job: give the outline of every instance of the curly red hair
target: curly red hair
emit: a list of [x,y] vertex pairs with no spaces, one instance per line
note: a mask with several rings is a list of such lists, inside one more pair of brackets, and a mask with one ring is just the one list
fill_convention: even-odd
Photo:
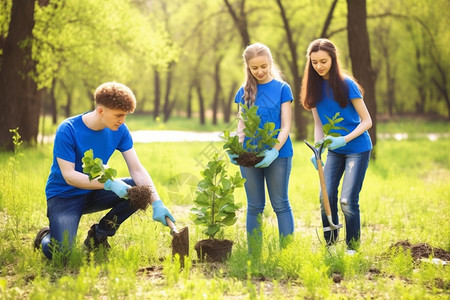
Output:
[[133,93],[130,88],[123,84],[115,82],[107,82],[100,85],[96,90],[94,94],[95,104],[98,105],[102,105],[108,108],[113,109],[124,111],[129,113],[133,113],[136,107],[136,99]]

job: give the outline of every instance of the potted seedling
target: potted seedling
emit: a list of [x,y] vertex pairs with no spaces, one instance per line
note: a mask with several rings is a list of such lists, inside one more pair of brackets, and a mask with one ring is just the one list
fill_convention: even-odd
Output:
[[257,114],[258,106],[247,107],[246,105],[240,104],[242,110],[241,118],[244,123],[245,127],[243,131],[245,135],[245,147],[239,140],[239,135],[232,135],[229,130],[225,130],[223,138],[225,142],[222,148],[230,154],[240,155],[236,160],[239,165],[246,167],[253,166],[263,160],[263,157],[258,155],[265,150],[270,149],[278,143],[277,135],[280,131],[280,129],[275,129],[275,123],[269,122],[264,123],[262,127],[260,127],[261,119]]
[[[104,183],[108,180],[113,180],[117,175],[117,171],[114,169],[104,165],[102,160],[99,158],[94,158],[94,154],[91,148],[84,153],[84,157],[82,158],[83,168],[83,172],[89,176],[89,180],[93,180],[97,178],[99,182]],[[135,186],[128,189],[127,197],[130,201],[130,204],[137,209],[146,210],[150,204],[151,195],[151,191],[149,186],[143,185],[145,186]]]
[[195,224],[205,227],[203,233],[210,238],[201,240],[196,243],[195,247],[198,257],[201,261],[221,262],[227,259],[231,252],[233,241],[226,239],[216,239],[215,237],[224,227],[233,225],[237,221],[236,212],[241,206],[235,203],[233,194],[235,189],[243,186],[245,181],[237,171],[233,177],[227,174],[225,161],[216,153],[211,161],[208,162],[207,166],[201,173],[203,179],[198,182],[194,201],[195,207],[191,209],[191,218]]

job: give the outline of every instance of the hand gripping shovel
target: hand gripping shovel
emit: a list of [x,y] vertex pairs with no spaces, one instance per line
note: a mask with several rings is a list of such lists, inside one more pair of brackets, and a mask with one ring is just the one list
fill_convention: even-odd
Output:
[[321,158],[322,151],[324,144],[322,143],[318,150],[313,145],[309,144],[305,139],[304,141],[307,145],[314,153],[317,164],[317,167],[319,175],[320,183],[322,194],[322,203],[324,207],[327,218],[330,226],[323,228],[324,232],[341,228],[343,227],[342,223],[337,225],[333,223],[331,210],[325,181]]
[[184,256],[189,257],[189,234],[188,227],[185,227],[178,231],[176,226],[167,216],[166,219],[168,226],[171,230],[170,233],[173,237],[172,242],[172,255],[175,256],[175,254],[179,254],[181,266],[184,266]]

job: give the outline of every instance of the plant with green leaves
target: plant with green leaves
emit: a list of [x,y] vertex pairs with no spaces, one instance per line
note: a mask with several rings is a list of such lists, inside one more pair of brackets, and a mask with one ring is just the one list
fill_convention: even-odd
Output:
[[325,116],[327,119],[329,123],[325,124],[322,128],[324,135],[324,137],[320,140],[315,143],[315,147],[319,148],[321,144],[324,144],[323,148],[327,147],[330,143],[331,145],[331,140],[326,140],[326,138],[330,136],[334,137],[338,137],[342,135],[341,134],[337,132],[332,132],[332,130],[344,130],[348,132],[348,129],[344,127],[337,125],[344,120],[344,118],[340,116],[340,112],[338,112],[331,118]]
[[263,159],[257,156],[266,149],[272,148],[280,141],[276,138],[281,129],[275,129],[275,122],[265,122],[262,127],[260,127],[261,119],[257,113],[258,107],[254,105],[249,107],[243,104],[239,104],[242,112],[240,119],[244,122],[245,127],[243,130],[245,137],[245,147],[239,140],[239,135],[232,135],[229,130],[225,130],[223,138],[225,142],[222,148],[229,153],[239,155],[237,161],[239,165],[246,166],[252,166]]
[[201,173],[203,179],[198,182],[197,187],[196,196],[194,200],[196,207],[191,209],[192,219],[195,224],[206,227],[204,232],[209,238],[213,239],[216,234],[224,227],[233,225],[237,221],[236,212],[241,206],[235,203],[233,194],[235,189],[243,186],[246,180],[242,178],[238,172],[233,176],[228,175],[225,161],[220,158],[217,152],[211,161],[208,162],[207,166]]
[[89,180],[91,181],[99,177],[98,182],[105,183],[108,179],[113,181],[117,175],[117,171],[104,165],[102,159],[98,158],[94,158],[94,154],[91,148],[84,153],[84,157],[82,158],[83,168],[83,172],[89,176]]
[[[94,158],[94,153],[91,148],[84,153],[84,157],[82,158],[83,168],[83,172],[89,176],[89,180],[91,181],[97,178],[99,182],[104,183],[109,180],[114,181],[114,179],[117,175],[117,171],[114,169],[104,165],[102,159],[98,158]],[[124,197],[130,200],[132,206],[137,209],[146,210],[151,202],[151,191],[149,186],[144,185],[142,186],[136,186],[130,187],[127,191],[127,196]]]

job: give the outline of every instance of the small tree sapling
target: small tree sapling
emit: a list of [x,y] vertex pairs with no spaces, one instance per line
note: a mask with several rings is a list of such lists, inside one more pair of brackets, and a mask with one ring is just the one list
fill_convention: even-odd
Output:
[[[94,158],[94,154],[91,148],[84,153],[84,157],[82,158],[83,168],[83,172],[89,176],[89,180],[91,181],[97,178],[99,182],[104,183],[108,180],[113,180],[117,175],[117,171],[114,169],[104,165],[102,159],[98,158]],[[130,201],[131,205],[137,209],[146,210],[150,204],[151,200],[151,191],[149,186],[143,185],[145,186],[135,186],[128,189],[127,197]]]
[[203,179],[197,183],[197,187],[196,196],[194,200],[195,207],[191,209],[191,217],[195,224],[206,227],[203,233],[207,235],[210,239],[198,241],[195,247],[201,260],[206,253],[207,259],[214,261],[220,261],[224,260],[229,252],[224,252],[222,249],[228,246],[231,253],[232,240],[218,240],[214,238],[217,233],[226,226],[231,226],[237,221],[236,212],[241,206],[235,203],[234,198],[234,191],[236,188],[243,187],[245,181],[238,172],[233,176],[227,175],[226,165],[224,160],[220,159],[217,152],[211,161],[208,162],[207,166],[201,173]]
[[223,149],[230,153],[240,155],[237,159],[238,164],[242,166],[253,166],[262,160],[264,158],[257,155],[267,149],[269,149],[279,143],[277,136],[281,129],[275,129],[275,123],[269,122],[264,123],[262,127],[260,127],[261,119],[257,113],[258,107],[254,105],[250,107],[240,104],[242,113],[240,118],[244,123],[245,127],[243,131],[246,138],[244,142],[245,146],[239,141],[239,135],[232,135],[229,130],[225,130],[223,138],[225,142]]
[[329,140],[325,140],[328,136],[337,137],[341,136],[341,134],[337,132],[332,132],[332,130],[344,130],[348,132],[348,131],[349,130],[344,127],[340,126],[337,125],[345,119],[342,117],[340,117],[340,112],[338,112],[331,118],[325,116],[329,123],[323,125],[322,129],[325,137],[315,143],[315,147],[318,148],[323,143],[324,143],[324,147],[323,148],[327,147],[332,142]]

